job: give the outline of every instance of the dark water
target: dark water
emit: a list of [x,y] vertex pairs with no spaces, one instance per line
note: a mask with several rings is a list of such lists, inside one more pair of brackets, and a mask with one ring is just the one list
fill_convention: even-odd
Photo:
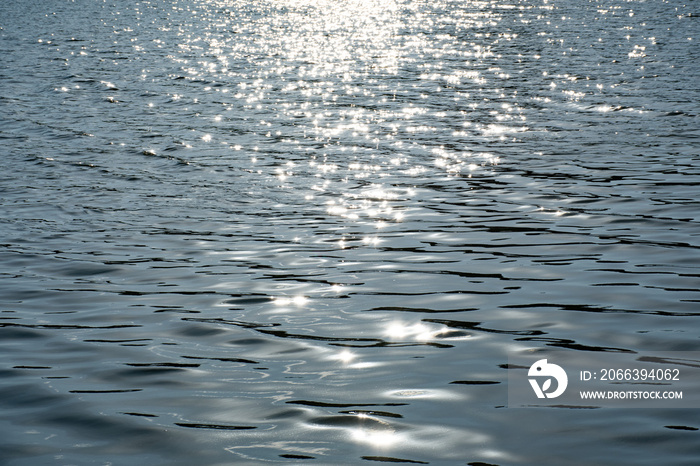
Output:
[[700,458],[699,410],[507,408],[508,353],[549,347],[572,351],[700,351],[700,93],[698,51],[700,5],[694,2],[656,1],[259,0],[35,1],[4,0],[0,5],[0,265],[0,462],[4,464],[362,464],[403,462],[418,464],[698,464]]

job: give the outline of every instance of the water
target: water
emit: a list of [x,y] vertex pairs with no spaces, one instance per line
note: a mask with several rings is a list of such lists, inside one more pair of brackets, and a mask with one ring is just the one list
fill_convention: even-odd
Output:
[[417,464],[698,464],[700,419],[696,410],[507,408],[508,353],[557,347],[566,351],[700,351],[699,105],[698,10],[693,2],[649,1],[264,0],[6,1],[0,5],[1,288],[0,295],[0,456],[3,464],[364,464],[400,461]]

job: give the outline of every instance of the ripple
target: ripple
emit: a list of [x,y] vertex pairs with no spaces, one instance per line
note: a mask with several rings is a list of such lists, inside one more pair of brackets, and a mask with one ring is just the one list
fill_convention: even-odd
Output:
[[362,458],[363,460],[390,463],[400,463],[421,464],[429,464],[428,462],[397,458],[384,456],[363,456]]
[[[630,0],[623,7],[579,2],[426,1],[188,0],[106,3],[77,0],[70,2],[2,2],[0,111],[4,169],[0,175],[0,333],[3,451],[9,463],[93,463],[105,460],[137,464],[220,464],[234,462],[473,464],[669,463],[694,464],[699,454],[693,418],[677,410],[505,409],[503,376],[509,352],[554,348],[583,355],[698,350],[698,114],[697,14],[687,5]],[[696,358],[657,360],[689,371]]]
[[227,425],[212,424],[192,423],[175,423],[175,425],[182,427],[197,429],[227,430],[245,430],[256,429],[256,426]]

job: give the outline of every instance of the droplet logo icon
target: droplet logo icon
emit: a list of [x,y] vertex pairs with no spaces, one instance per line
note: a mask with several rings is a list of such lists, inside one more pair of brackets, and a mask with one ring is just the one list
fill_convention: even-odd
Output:
[[[559,365],[548,363],[546,358],[535,362],[529,369],[528,376],[533,377],[528,380],[538,398],[555,398],[561,395],[565,391],[568,384],[568,378],[566,373]],[[555,390],[549,392],[552,384],[552,379],[556,380],[557,384]],[[543,379],[541,387],[537,379]]]

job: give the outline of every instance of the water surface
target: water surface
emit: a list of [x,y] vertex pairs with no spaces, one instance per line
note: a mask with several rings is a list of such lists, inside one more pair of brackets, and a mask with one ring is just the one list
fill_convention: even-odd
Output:
[[401,462],[419,464],[697,464],[700,454],[697,410],[507,408],[508,353],[551,348],[573,351],[700,351],[699,110],[698,13],[693,3],[655,1],[259,0],[7,1],[0,4],[0,193],[0,407],[0,456],[6,464],[360,464]]

